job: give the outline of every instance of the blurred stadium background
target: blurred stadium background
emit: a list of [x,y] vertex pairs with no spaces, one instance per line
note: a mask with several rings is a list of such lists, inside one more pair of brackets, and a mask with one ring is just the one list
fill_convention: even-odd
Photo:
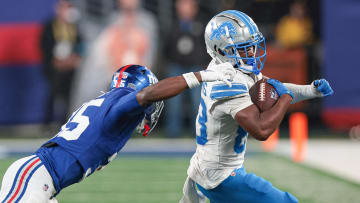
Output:
[[[311,0],[305,1],[271,0],[197,0],[195,5],[192,0],[181,0],[184,4],[182,13],[194,12],[193,26],[194,30],[184,27],[176,0],[146,0],[140,1],[128,0],[105,0],[69,1],[72,5],[67,5],[60,11],[58,1],[53,0],[21,1],[3,0],[0,9],[0,120],[0,177],[2,177],[10,163],[18,157],[30,154],[47,139],[55,135],[67,115],[82,103],[106,90],[109,84],[112,71],[122,65],[132,63],[145,64],[157,74],[159,79],[170,75],[206,67],[209,58],[201,54],[206,52],[202,37],[204,27],[209,19],[221,10],[230,9],[241,10],[253,18],[266,38],[268,54],[264,74],[286,82],[306,84],[320,77],[328,79],[336,94],[323,100],[317,99],[294,105],[290,108],[279,130],[280,140],[269,150],[264,150],[263,144],[250,139],[245,166],[248,172],[252,172],[269,180],[275,185],[296,195],[301,202],[360,202],[360,94],[358,48],[360,44],[360,2],[351,0]],[[133,137],[116,160],[103,171],[94,174],[83,182],[65,189],[58,197],[59,202],[179,202],[189,160],[195,149],[192,108],[197,108],[196,98],[189,103],[190,92],[185,92],[185,97],[180,100],[182,115],[177,115],[177,120],[170,119],[175,110],[169,102],[154,133],[149,138]],[[72,28],[72,35],[66,37],[74,40],[69,40],[76,56],[72,64],[58,67],[71,67],[72,74],[64,74],[59,68],[49,74],[50,69],[71,54],[66,48],[56,45],[59,38],[55,32],[46,33],[49,23],[61,15],[61,11]],[[308,123],[308,140],[302,152],[304,156],[300,161],[293,161],[294,143],[290,141],[290,117],[296,112],[305,113]],[[66,90],[52,86],[60,80],[69,86]],[[179,133],[171,133],[172,123],[179,126]],[[49,34],[54,34],[53,41],[46,41]],[[49,52],[53,54],[59,61],[52,61]]]

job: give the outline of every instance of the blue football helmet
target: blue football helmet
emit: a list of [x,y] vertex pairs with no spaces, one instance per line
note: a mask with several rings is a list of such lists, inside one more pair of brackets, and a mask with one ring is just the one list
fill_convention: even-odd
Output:
[[[228,10],[220,13],[213,17],[209,22],[206,27],[204,36],[207,49],[207,51],[212,58],[215,59],[217,63],[221,63],[230,62],[235,67],[246,73],[250,73],[259,74],[263,67],[266,57],[266,52],[265,39],[255,23],[249,16],[242,12],[234,10]],[[253,56],[248,55],[248,50],[252,50]],[[240,53],[244,53],[246,56],[240,56]]]
[[[135,89],[133,90],[139,91],[142,89],[158,82],[157,78],[149,69],[144,66],[138,65],[128,65],[120,68],[114,73],[110,87],[110,91],[115,88],[122,88],[120,87]],[[143,120],[136,129],[136,132],[144,135],[145,136],[153,130],[157,123],[161,113],[164,105],[164,101],[155,102],[145,109],[145,116]]]

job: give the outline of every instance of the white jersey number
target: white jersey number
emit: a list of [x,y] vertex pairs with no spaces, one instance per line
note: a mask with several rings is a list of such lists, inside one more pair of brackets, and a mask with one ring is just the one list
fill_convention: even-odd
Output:
[[[72,115],[68,122],[61,127],[61,131],[57,134],[57,136],[62,137],[67,140],[69,141],[73,140],[77,140],[86,129],[88,127],[89,123],[89,117],[83,114],[85,111],[89,106],[93,106],[100,107],[104,100],[104,98],[100,98],[102,99],[96,99],[89,102],[85,104]],[[73,129],[72,130],[67,127],[66,127],[69,122],[75,123],[77,123],[77,126]]]

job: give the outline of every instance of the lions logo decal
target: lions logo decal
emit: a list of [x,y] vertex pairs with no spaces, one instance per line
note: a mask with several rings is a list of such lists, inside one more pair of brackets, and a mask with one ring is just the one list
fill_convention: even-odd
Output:
[[221,36],[226,36],[226,26],[228,30],[230,36],[236,34],[236,30],[234,26],[231,22],[225,22],[221,24],[221,25],[216,28],[214,28],[214,22],[210,25],[212,25],[212,33],[210,37],[210,40],[213,40],[215,36],[215,38],[219,41]]

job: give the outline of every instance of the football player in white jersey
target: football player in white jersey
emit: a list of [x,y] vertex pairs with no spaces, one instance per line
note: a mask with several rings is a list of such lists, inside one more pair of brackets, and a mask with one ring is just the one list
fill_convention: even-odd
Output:
[[[261,112],[252,102],[248,91],[252,85],[263,77],[261,73],[265,60],[266,54],[265,38],[259,31],[255,23],[249,16],[242,12],[234,10],[228,10],[220,13],[213,17],[208,24],[205,31],[205,40],[207,51],[213,59],[209,66],[216,64],[226,64],[237,70],[231,88],[222,82],[208,82],[202,84],[201,100],[196,121],[196,135],[197,149],[192,158],[187,172],[188,176],[183,189],[184,197],[179,201],[183,203],[192,202],[203,202],[204,200],[199,193],[204,195],[213,203],[253,202],[260,203],[298,202],[295,197],[274,187],[271,183],[253,174],[246,172],[243,165],[248,134],[261,141],[266,140],[280,124],[290,104],[306,99],[331,95],[333,92],[329,84],[325,79],[317,80],[309,85],[284,84],[274,79],[267,79],[268,83],[274,86],[280,97],[278,101],[270,110]],[[198,193],[196,188],[202,192]]]

